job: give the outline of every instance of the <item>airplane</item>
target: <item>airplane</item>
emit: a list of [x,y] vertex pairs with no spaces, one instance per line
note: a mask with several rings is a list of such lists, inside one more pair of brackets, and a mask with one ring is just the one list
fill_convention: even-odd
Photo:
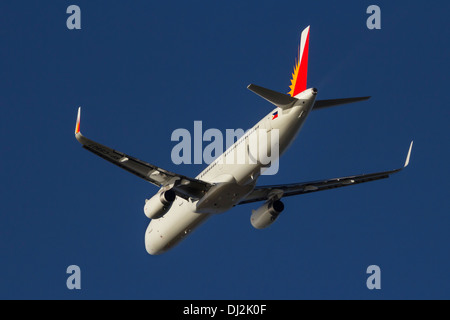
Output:
[[[250,157],[249,146],[249,133],[259,129],[269,133],[274,130],[278,131],[278,140],[279,155],[283,154],[295,139],[311,111],[366,100],[371,97],[362,97],[326,100],[315,100],[319,91],[315,88],[307,88],[307,78],[310,25],[301,34],[298,56],[296,60],[289,93],[284,94],[252,84],[247,88],[272,104],[276,107],[207,167],[195,178],[174,173],[143,161],[93,141],[83,136],[80,131],[80,106],[78,113],[75,131],[76,138],[84,148],[112,163],[159,187],[158,192],[145,202],[144,214],[151,220],[145,232],[145,249],[151,255],[157,255],[168,251],[178,244],[209,218],[217,214],[225,212],[238,205],[260,202],[265,202],[257,209],[252,211],[250,222],[255,229],[263,229],[273,224],[285,208],[281,198],[353,185],[376,180],[384,179],[408,166],[413,143],[411,142],[404,166],[394,170],[307,182],[264,186],[256,186],[257,181],[266,166],[260,161],[237,163],[225,160],[239,147],[246,146],[248,153],[245,157]],[[271,145],[267,145],[266,149],[271,149]]]

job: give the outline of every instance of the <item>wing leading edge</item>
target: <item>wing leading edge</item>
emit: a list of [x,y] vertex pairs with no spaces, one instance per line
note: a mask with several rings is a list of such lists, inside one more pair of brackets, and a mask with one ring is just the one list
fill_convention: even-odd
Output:
[[200,198],[212,185],[204,181],[191,178],[168,171],[135,158],[91,140],[83,136],[80,131],[80,118],[81,106],[78,110],[78,115],[75,130],[75,137],[82,145],[86,149],[106,160],[151,183],[159,187],[169,186],[172,187],[177,195],[185,199],[192,198]]
[[404,166],[401,168],[393,170],[374,173],[357,175],[345,177],[322,180],[289,184],[265,186],[257,187],[242,201],[238,204],[244,204],[267,200],[275,198],[280,199],[281,197],[285,197],[309,193],[358,184],[387,178],[392,174],[399,172],[408,166],[412,149],[413,142],[411,142],[410,146]]

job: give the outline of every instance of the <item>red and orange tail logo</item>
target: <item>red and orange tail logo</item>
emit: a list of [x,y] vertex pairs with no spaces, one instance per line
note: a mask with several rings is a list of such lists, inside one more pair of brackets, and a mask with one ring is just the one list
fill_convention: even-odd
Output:
[[301,38],[298,56],[294,67],[294,71],[292,75],[290,90],[289,94],[294,97],[300,93],[307,89],[307,79],[308,63],[309,41],[309,35],[310,27],[308,26],[302,33]]

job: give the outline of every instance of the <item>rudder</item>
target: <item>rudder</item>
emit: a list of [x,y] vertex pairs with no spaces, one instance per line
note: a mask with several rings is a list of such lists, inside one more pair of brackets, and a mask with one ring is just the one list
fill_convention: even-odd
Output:
[[310,25],[304,29],[301,35],[300,45],[297,59],[296,60],[292,76],[290,89],[291,89],[289,93],[291,97],[294,97],[300,93],[307,89],[307,81],[308,63],[309,43]]

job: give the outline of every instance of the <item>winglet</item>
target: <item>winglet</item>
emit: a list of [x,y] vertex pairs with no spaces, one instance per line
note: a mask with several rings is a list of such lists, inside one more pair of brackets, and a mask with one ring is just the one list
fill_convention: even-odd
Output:
[[80,119],[81,107],[78,108],[78,113],[76,125],[75,130],[75,135],[79,133],[80,131]]
[[404,166],[405,169],[409,164],[410,158],[413,145],[413,141],[412,140],[410,146],[407,156]]

